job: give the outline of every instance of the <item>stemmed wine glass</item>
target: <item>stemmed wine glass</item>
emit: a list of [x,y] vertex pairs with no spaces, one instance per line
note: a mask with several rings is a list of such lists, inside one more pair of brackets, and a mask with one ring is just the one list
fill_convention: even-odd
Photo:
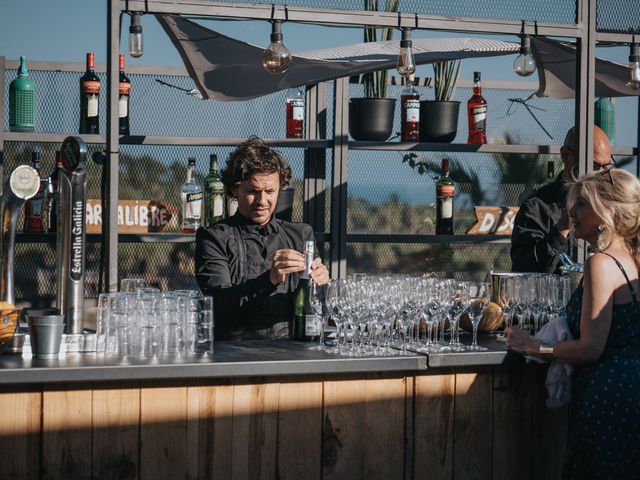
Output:
[[472,344],[469,348],[469,350],[478,351],[487,350],[487,348],[479,346],[477,343],[477,338],[478,326],[489,303],[490,295],[489,283],[485,282],[474,282],[470,284],[470,296],[468,305],[468,312],[471,318],[473,330],[473,337]]

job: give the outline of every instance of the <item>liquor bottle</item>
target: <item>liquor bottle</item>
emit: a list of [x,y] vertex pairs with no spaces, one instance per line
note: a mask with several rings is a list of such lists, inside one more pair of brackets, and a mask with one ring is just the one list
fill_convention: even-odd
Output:
[[304,112],[304,97],[302,91],[299,89],[295,89],[286,96],[286,138],[303,138]]
[[79,133],[84,134],[99,134],[99,104],[100,80],[94,72],[94,52],[88,52],[86,59],[86,72],[80,79],[80,124]]
[[437,199],[436,208],[436,234],[453,234],[453,207],[455,191],[455,185],[449,176],[449,159],[445,158],[442,161],[442,173],[436,185],[436,195]]
[[181,202],[182,210],[181,233],[195,233],[201,224],[201,216],[203,196],[203,192],[201,186],[193,179],[193,172],[196,162],[195,158],[189,158],[188,163],[187,174],[185,183],[181,187]]
[[63,168],[62,162],[61,151],[57,150],[55,156],[55,166],[52,172],[45,180],[44,207],[44,223],[47,232],[53,233],[57,232],[58,205],[59,201],[59,175]]
[[238,203],[237,198],[235,198],[231,196],[229,196],[226,200],[226,218],[229,218],[233,216],[236,212],[238,207]]
[[35,150],[32,153],[32,166],[37,172],[40,179],[40,186],[36,195],[25,202],[24,222],[23,231],[26,233],[44,233],[43,214],[43,207],[45,182],[42,178],[40,158],[40,152]]
[[34,81],[30,78],[26,63],[26,57],[20,56],[20,65],[17,74],[18,76],[11,82],[9,90],[9,123],[10,131],[15,132],[33,132],[35,128],[35,117],[36,89]]
[[125,66],[123,54],[119,54],[119,135],[129,135],[130,133],[129,123],[130,119],[129,110],[129,100],[131,88],[131,83],[124,70]]
[[401,93],[401,141],[408,141],[419,142],[420,105],[420,95],[414,85],[414,78],[412,74],[407,80],[407,85]]
[[205,209],[205,223],[207,226],[217,222],[224,218],[225,210],[225,205],[224,186],[218,174],[217,154],[210,154],[210,170],[204,181]]
[[482,95],[481,80],[481,76],[480,72],[474,72],[473,95],[468,101],[467,107],[468,115],[468,144],[486,144],[486,130],[487,108],[487,103]]
[[318,299],[316,287],[310,277],[311,269],[314,253],[314,241],[307,241],[305,244],[305,269],[302,274],[294,294],[294,315],[293,324],[290,333],[291,338],[295,340],[308,340],[318,335],[318,316],[320,312],[318,308]]

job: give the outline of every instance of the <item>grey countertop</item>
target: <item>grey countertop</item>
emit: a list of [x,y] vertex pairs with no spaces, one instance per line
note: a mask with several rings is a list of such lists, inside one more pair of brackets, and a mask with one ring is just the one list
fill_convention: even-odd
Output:
[[292,341],[265,341],[217,342],[214,347],[215,353],[200,356],[160,358],[143,358],[111,357],[95,353],[67,354],[57,359],[24,358],[17,354],[0,354],[0,385],[72,382],[119,381],[202,378],[230,378],[256,376],[283,376],[405,371],[425,371],[429,368],[492,365],[503,363],[507,353],[504,345],[489,336],[480,340],[490,350],[478,352],[457,352],[424,354],[411,352],[407,355],[386,357],[382,356],[352,357],[340,356],[309,348],[312,344]]

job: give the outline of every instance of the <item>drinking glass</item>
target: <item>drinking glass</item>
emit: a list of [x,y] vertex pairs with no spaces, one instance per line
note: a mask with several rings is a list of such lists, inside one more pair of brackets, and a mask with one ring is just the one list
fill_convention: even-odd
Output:
[[127,293],[134,293],[140,288],[145,288],[146,284],[145,280],[140,278],[126,278],[121,280],[120,285],[120,292]]
[[475,351],[487,350],[487,348],[479,346],[477,343],[477,338],[478,326],[489,303],[490,297],[490,287],[488,282],[475,282],[470,284],[469,301],[468,311],[471,319],[473,330],[473,337],[472,344],[468,349]]

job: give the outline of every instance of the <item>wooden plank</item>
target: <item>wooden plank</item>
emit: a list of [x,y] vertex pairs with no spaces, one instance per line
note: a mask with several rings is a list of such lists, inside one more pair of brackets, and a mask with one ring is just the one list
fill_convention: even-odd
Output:
[[92,398],[93,393],[89,386],[63,384],[52,386],[45,386],[42,401],[42,420],[43,432],[42,455],[42,477],[49,479],[91,478],[91,474]]
[[186,464],[187,454],[187,387],[182,385],[166,383],[151,383],[142,387],[140,394],[140,417],[141,427],[140,436],[141,440],[140,451],[140,478],[154,480],[161,478],[185,478],[187,468]]
[[456,375],[456,382],[454,422],[454,454],[453,479],[491,479],[492,429],[492,374],[490,368],[481,368],[475,367],[473,372],[459,371]]
[[0,405],[2,405],[3,417],[0,423],[0,450],[3,454],[0,463],[0,478],[20,480],[30,478],[39,478],[39,464],[41,429],[41,418],[42,394],[39,386],[28,385],[17,387],[1,387],[0,392]]
[[279,383],[235,384],[233,400],[233,427],[232,440],[233,444],[232,461],[232,472],[234,480],[251,479],[255,478],[274,479],[276,471]]
[[[322,451],[323,479],[364,478],[364,455],[363,442],[370,439],[364,439],[365,420],[363,404],[366,398],[366,390],[365,381],[351,377],[346,379],[326,380],[324,384],[324,404],[325,408],[323,430],[323,446]],[[379,453],[384,456],[384,451]]]
[[431,374],[419,375],[415,377],[414,435],[413,478],[427,478],[435,480],[452,478],[453,470],[454,411],[455,389],[455,376],[452,369],[443,374]]
[[320,378],[314,381],[292,381],[280,384],[279,399],[277,468],[276,478],[283,480],[294,480],[299,479],[320,480],[322,473],[322,430],[323,384]]
[[187,432],[187,479],[216,478],[232,478],[232,465],[231,461],[233,446],[231,441],[233,429],[233,386],[228,383],[223,384],[207,385],[198,384],[194,382],[187,389],[187,413],[188,417]]
[[132,479],[137,479],[139,470],[140,390],[138,386],[129,387],[114,385],[101,385],[94,386],[93,399],[93,478],[109,480]]
[[493,389],[493,429],[494,433],[492,463],[493,475],[493,480],[509,480],[528,479],[531,460],[537,458],[532,456],[525,446],[529,446],[531,422],[529,418],[530,414],[527,408],[527,394],[530,390],[525,373],[524,361],[513,361],[506,365],[494,368]]
[[406,425],[405,408],[406,386],[406,379],[380,374],[367,374],[365,388],[365,419],[363,443],[364,457],[364,478],[371,479],[389,480],[394,479],[403,480],[405,472],[405,445]]

